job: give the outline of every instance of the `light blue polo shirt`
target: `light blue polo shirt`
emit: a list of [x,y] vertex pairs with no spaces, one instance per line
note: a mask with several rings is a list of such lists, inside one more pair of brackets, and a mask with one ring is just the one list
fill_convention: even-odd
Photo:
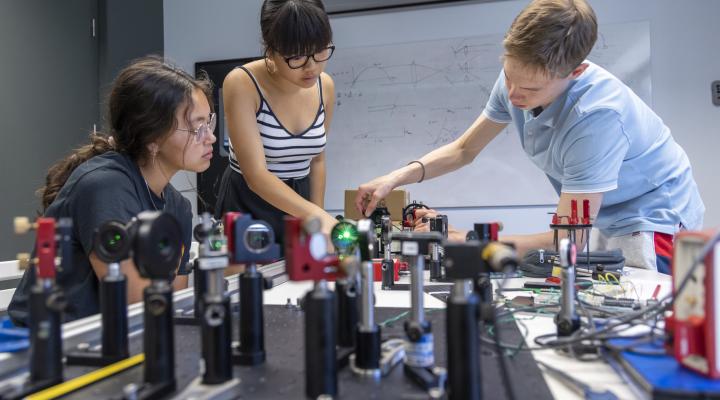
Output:
[[535,118],[532,112],[514,107],[509,101],[503,70],[497,80],[483,113],[487,118],[500,123],[515,123],[523,148],[535,165],[543,170],[558,193],[604,193],[601,209],[594,224],[606,235],[617,236],[639,231],[650,231],[675,234],[681,225],[690,230],[701,229],[705,209],[695,182],[687,155],[671,136],[669,128],[633,91],[610,73],[589,61],[587,70],[571,83],[568,89]]

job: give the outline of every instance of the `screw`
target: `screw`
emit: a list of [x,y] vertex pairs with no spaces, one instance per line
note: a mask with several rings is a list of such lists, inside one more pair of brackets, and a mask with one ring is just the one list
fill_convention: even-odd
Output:
[[24,234],[28,232],[29,230],[33,228],[33,225],[27,217],[15,217],[13,223],[14,221],[14,232],[17,234]]
[[21,270],[25,270],[29,268],[31,264],[31,255],[28,253],[18,253],[17,256],[19,269]]

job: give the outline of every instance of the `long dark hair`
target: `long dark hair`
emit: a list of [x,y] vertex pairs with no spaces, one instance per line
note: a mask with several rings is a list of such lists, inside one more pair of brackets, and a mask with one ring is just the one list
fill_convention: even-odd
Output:
[[324,6],[321,0],[265,0],[261,8],[260,22],[263,42],[266,51],[271,50],[285,56],[312,54],[320,50],[332,42],[332,29]]
[[148,144],[160,140],[177,127],[176,112],[182,105],[187,104],[186,119],[191,112],[193,107],[192,94],[196,88],[203,91],[212,109],[213,105],[211,83],[205,75],[197,79],[158,56],[148,56],[134,61],[120,72],[114,82],[109,97],[107,119],[110,125],[110,134],[91,133],[90,143],[76,149],[73,153],[50,168],[44,186],[38,190],[44,212],[54,200],[72,172],[81,164],[93,157],[113,150],[127,155],[138,163],[148,159]]

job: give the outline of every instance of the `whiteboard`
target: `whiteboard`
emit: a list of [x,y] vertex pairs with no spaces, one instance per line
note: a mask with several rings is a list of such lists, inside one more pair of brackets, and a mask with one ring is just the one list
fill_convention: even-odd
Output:
[[[344,208],[344,189],[355,189],[361,184],[400,167],[459,137],[481,113],[501,68],[502,42],[503,34],[485,35],[338,49],[326,69],[336,83],[336,105],[326,152],[327,174],[326,209],[340,209]],[[530,161],[521,147],[517,131],[511,124],[481,152],[472,164],[450,174],[409,187],[411,197],[434,207],[509,206],[556,204],[558,197],[543,172]],[[601,26],[598,40],[589,58],[619,77],[647,103],[651,104],[649,23],[644,21]]]

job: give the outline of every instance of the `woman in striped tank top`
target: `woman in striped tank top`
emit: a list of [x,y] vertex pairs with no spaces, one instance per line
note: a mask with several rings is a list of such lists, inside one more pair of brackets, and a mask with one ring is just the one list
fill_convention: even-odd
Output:
[[325,145],[335,100],[333,80],[323,71],[334,50],[330,23],[321,0],[264,0],[261,10],[261,26],[265,57],[237,68],[229,73],[223,84],[224,109],[230,138],[230,164],[222,176],[216,209],[217,217],[231,210],[249,213],[255,218],[268,222],[275,230],[277,242],[283,243],[283,217],[287,214],[303,218],[311,216],[320,217],[326,235],[337,221],[324,210],[325,174]]

